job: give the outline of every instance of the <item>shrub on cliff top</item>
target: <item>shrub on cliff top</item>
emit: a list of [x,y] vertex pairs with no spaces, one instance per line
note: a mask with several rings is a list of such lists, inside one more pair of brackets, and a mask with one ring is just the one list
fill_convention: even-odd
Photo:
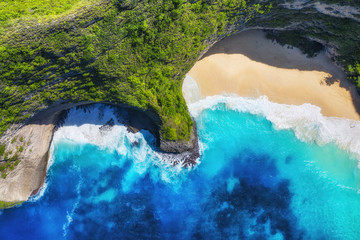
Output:
[[5,151],[5,145],[0,145],[0,157],[4,155]]
[[[105,101],[120,104],[127,104],[155,112],[160,116],[163,139],[176,140],[189,139],[193,123],[182,95],[181,84],[185,74],[195,62],[200,54],[208,45],[211,39],[226,32],[229,25],[240,21],[248,21],[252,16],[265,12],[257,1],[232,0],[205,1],[175,0],[136,0],[130,1],[104,0],[90,5],[86,11],[72,9],[73,15],[60,17],[55,21],[39,15],[52,14],[59,4],[54,3],[54,10],[48,0],[31,1],[31,3],[43,3],[50,8],[38,13],[39,24],[35,24],[27,18],[27,13],[20,11],[20,15],[14,15],[20,24],[18,29],[12,25],[6,28],[9,34],[0,35],[0,135],[12,124],[25,121],[31,115],[61,99],[71,102],[88,101]],[[9,11],[16,11],[18,1],[7,1],[5,8]],[[87,2],[84,0],[63,0],[59,2]],[[67,11],[67,6],[60,6],[62,11]]]

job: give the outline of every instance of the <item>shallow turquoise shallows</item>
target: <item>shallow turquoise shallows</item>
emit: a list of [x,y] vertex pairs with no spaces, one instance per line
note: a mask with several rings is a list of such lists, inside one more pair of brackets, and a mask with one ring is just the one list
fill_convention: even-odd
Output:
[[[101,104],[85,109],[71,110],[65,123],[55,134],[52,149],[51,165],[48,170],[47,185],[42,193],[20,207],[0,211],[0,239],[231,239],[360,239],[360,173],[357,159],[332,143],[320,146],[313,142],[304,142],[298,139],[293,130],[276,130],[271,122],[263,116],[230,109],[223,102],[202,111],[196,117],[202,152],[200,164],[192,169],[183,169],[179,166],[171,166],[162,160],[170,157],[154,152],[154,137],[145,130],[135,134],[127,132],[126,127],[121,124],[121,119],[126,117],[126,113],[120,112],[113,113],[113,109]],[[100,127],[113,117],[116,126],[106,128]]]

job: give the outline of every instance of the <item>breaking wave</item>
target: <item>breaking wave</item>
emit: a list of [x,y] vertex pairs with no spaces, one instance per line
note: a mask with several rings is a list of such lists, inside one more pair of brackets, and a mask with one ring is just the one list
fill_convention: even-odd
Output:
[[196,118],[203,111],[207,109],[215,109],[223,105],[226,109],[249,113],[262,116],[271,122],[277,130],[293,130],[297,138],[305,142],[311,143],[314,142],[321,146],[330,143],[334,143],[340,148],[347,151],[360,160],[360,121],[351,120],[342,118],[332,117],[327,117],[321,114],[321,108],[307,103],[300,105],[292,105],[280,104],[269,101],[267,97],[263,96],[256,99],[241,97],[234,95],[226,96],[211,96],[188,105],[192,116]]

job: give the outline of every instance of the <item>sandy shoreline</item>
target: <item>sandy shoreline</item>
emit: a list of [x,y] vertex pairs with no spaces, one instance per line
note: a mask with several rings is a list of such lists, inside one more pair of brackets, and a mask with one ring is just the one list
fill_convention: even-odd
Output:
[[[204,57],[195,64],[188,74],[192,78],[196,81],[200,91],[200,98],[227,93],[235,93],[240,96],[256,98],[265,95],[272,101],[277,103],[298,105],[309,103],[320,107],[323,115],[359,120],[360,98],[355,89],[345,78],[345,74],[323,53],[314,58],[307,58],[299,49],[283,47],[267,39],[264,32],[257,30],[250,30],[225,39],[214,45]],[[183,87],[184,96],[188,99],[186,88],[190,88],[191,83],[185,79]]]

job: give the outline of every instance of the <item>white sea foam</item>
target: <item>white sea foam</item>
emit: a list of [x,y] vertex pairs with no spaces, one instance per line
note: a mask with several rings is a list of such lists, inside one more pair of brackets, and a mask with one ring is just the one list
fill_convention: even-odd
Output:
[[[186,174],[187,171],[182,168],[183,162],[179,161],[174,167],[173,162],[174,155],[170,154],[160,153],[153,149],[156,139],[147,131],[143,130],[136,133],[129,132],[126,126],[122,125],[121,112],[115,111],[112,107],[99,104],[83,109],[71,109],[63,125],[55,132],[52,145],[51,158],[54,154],[54,146],[60,143],[75,143],[96,145],[101,149],[112,152],[116,151],[120,155],[132,159],[133,163],[127,175],[122,183],[122,187],[124,191],[130,187],[134,179],[132,174],[141,176],[146,173],[148,169],[154,166],[158,167],[158,174],[153,174],[152,178],[158,178],[165,182],[174,183],[180,180],[179,175]],[[105,128],[102,126],[112,118],[114,121],[114,126]],[[73,144],[74,148],[79,147],[79,145]],[[49,165],[53,164],[50,161]]]
[[297,138],[306,142],[314,142],[320,145],[331,143],[335,144],[342,149],[347,151],[360,160],[360,121],[346,119],[334,117],[327,117],[322,115],[319,107],[306,103],[302,105],[292,105],[280,104],[269,101],[267,97],[263,96],[256,99],[241,97],[234,95],[224,96],[212,96],[188,105],[189,109],[192,116],[196,118],[204,109],[214,109],[218,107],[220,103],[224,103],[227,109],[264,116],[267,120],[271,121],[276,129],[281,130],[293,130]]
[[51,166],[54,162],[53,154],[54,152],[54,146],[55,145],[51,144],[50,149],[49,159],[48,159],[46,175],[45,180],[43,184],[37,193],[29,198],[28,201],[31,202],[35,202],[41,199],[44,195],[47,189],[49,182],[49,178],[48,176],[49,170]]
[[44,183],[36,194],[32,196],[27,200],[30,202],[35,202],[41,199],[44,195],[46,191],[48,184],[48,183],[46,180]]
[[[71,211],[67,211],[66,219],[67,217],[67,222],[63,224],[63,235],[66,240],[66,238],[68,233],[68,229],[70,226],[73,220],[73,216],[77,208],[78,208],[81,196],[81,192],[80,192],[83,181],[81,177],[80,180],[77,185],[76,187],[76,191],[77,197],[75,204],[73,205]],[[78,167],[74,166],[73,166],[79,173],[80,175],[80,170]]]
[[183,95],[188,105],[189,104],[199,101],[201,98],[200,89],[197,83],[190,75],[186,75],[184,80],[183,83],[182,89]]
[[[111,107],[98,104],[85,109],[71,109],[65,123],[56,131],[50,151],[50,156],[48,166],[48,170],[53,163],[54,145],[64,141],[95,145],[105,150],[114,151],[123,156],[133,159],[133,166],[129,173],[129,181],[123,180],[123,191],[130,187],[132,179],[130,174],[142,175],[153,166],[157,166],[158,170],[152,177],[156,182],[156,179],[177,185],[183,178],[179,176],[185,174],[192,169],[183,169],[183,162],[179,162],[176,166],[172,165],[175,156],[171,154],[160,153],[153,150],[154,138],[148,131],[133,133],[127,131],[127,127],[122,124],[121,113],[115,113]],[[276,129],[282,129],[293,130],[297,138],[306,142],[314,142],[320,145],[331,143],[335,143],[341,148],[350,152],[360,160],[360,122],[346,119],[322,116],[320,107],[309,104],[304,104],[299,106],[273,103],[265,97],[254,99],[241,97],[234,95],[214,96],[188,104],[192,116],[196,118],[204,109],[216,109],[220,103],[225,104],[226,109],[260,115],[271,121]],[[37,195],[33,196],[30,200],[35,202],[42,197],[46,189],[47,181]],[[115,125],[107,129],[100,129],[110,119],[114,120]],[[199,141],[200,152],[204,152],[206,146]]]
[[[147,131],[143,131],[136,133],[128,132],[126,126],[122,125],[118,115],[115,115],[114,110],[110,107],[102,105],[95,105],[87,110],[79,109],[71,109],[64,124],[54,135],[53,145],[65,140],[71,142],[96,145],[105,150],[114,151],[123,156],[133,159],[133,166],[129,173],[128,182],[125,178],[122,184],[124,190],[131,186],[132,174],[143,175],[151,166],[157,166],[159,170],[156,176],[151,177],[158,178],[165,182],[174,183],[181,180],[178,175],[186,174],[187,170],[182,169],[183,163],[179,162],[176,166],[172,166],[174,155],[161,153],[154,151],[151,145],[153,146],[154,137]],[[218,107],[220,103],[225,104],[226,108],[237,111],[260,115],[271,121],[276,129],[282,129],[293,130],[297,138],[306,142],[314,142],[320,145],[331,143],[335,143],[341,148],[350,152],[360,160],[360,122],[346,119],[322,116],[320,107],[309,104],[304,104],[299,106],[273,103],[268,100],[266,96],[255,99],[241,97],[234,95],[230,96],[214,96],[189,104],[189,109],[192,116],[196,118],[204,109],[213,109]],[[108,129],[100,129],[110,119],[114,119],[115,125]],[[204,146],[200,141],[200,148],[201,152],[205,151]],[[52,161],[50,157],[49,167]]]

